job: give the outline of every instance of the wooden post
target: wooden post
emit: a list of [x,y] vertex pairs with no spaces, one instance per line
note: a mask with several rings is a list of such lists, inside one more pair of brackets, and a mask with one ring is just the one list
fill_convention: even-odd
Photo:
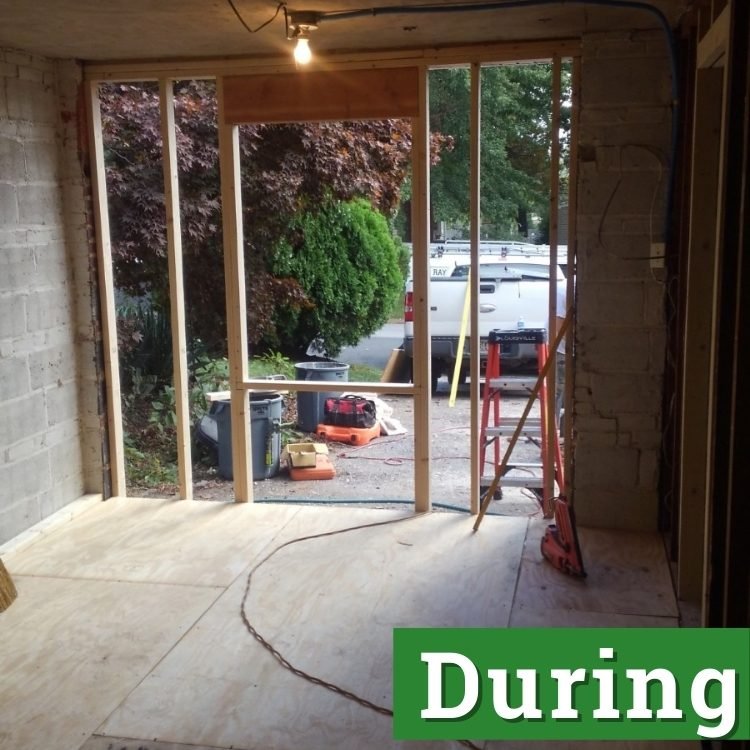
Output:
[[724,73],[722,68],[709,68],[696,71],[690,214],[684,335],[682,354],[682,380],[680,480],[679,547],[680,551],[677,568],[677,594],[682,599],[695,602],[701,601],[703,582],[704,545],[707,504],[707,465],[705,460],[710,444],[708,403],[709,395],[711,333],[713,328],[713,307],[704,303],[712,298],[715,275],[717,204],[719,168],[719,143],[721,123]]
[[470,284],[471,314],[470,363],[470,510],[475,516],[479,511],[480,489],[481,479],[479,472],[480,428],[479,422],[480,374],[479,304],[480,274],[479,252],[481,217],[480,203],[481,193],[480,169],[481,157],[481,66],[474,62],[471,67],[470,157],[470,261],[471,265]]
[[13,602],[17,597],[17,591],[15,586],[1,559],[0,560],[0,612],[5,611]]
[[419,116],[412,119],[413,134],[412,141],[412,220],[414,333],[413,376],[415,393],[414,402],[414,445],[415,461],[414,472],[415,512],[428,512],[431,508],[430,463],[431,453],[431,428],[430,411],[431,389],[431,358],[429,312],[429,142],[428,71],[425,65],[419,68]]
[[167,228],[167,248],[170,302],[173,368],[173,381],[175,394],[179,492],[182,499],[192,499],[192,469],[186,333],[179,191],[174,109],[173,81],[162,79],[160,83],[160,102],[163,166]]
[[224,113],[223,79],[219,77],[217,83],[219,142],[221,182],[228,349],[230,376],[233,465],[234,490],[236,502],[248,502],[253,500],[249,395],[243,384],[248,375],[248,355],[245,283],[239,151],[239,126],[225,123]]
[[580,114],[581,57],[574,57],[572,61],[572,74],[571,87],[572,103],[569,166],[567,259],[566,301],[567,311],[571,311],[571,321],[565,338],[564,423],[564,473],[565,487],[563,491],[570,506],[574,504],[574,472],[572,432],[573,419],[574,369],[575,299],[575,278],[577,266],[577,249],[578,157],[579,153],[578,146]]
[[[706,511],[704,519],[704,559],[701,604],[701,623],[703,627],[715,626],[716,622],[711,619],[714,604],[711,594],[717,590],[717,582],[711,577],[714,573],[714,553],[712,536],[717,526],[726,524],[727,518],[717,519],[715,503],[710,502],[716,484],[726,483],[726,477],[715,474],[717,463],[716,446],[717,422],[725,417],[717,410],[717,404],[720,400],[718,390],[723,380],[719,368],[720,317],[722,312],[722,297],[727,294],[721,287],[724,261],[724,237],[725,225],[723,220],[726,197],[725,192],[725,177],[729,155],[727,146],[730,105],[728,94],[730,87],[730,71],[725,58],[732,53],[729,47],[729,24],[727,23],[726,34],[722,31],[720,36],[724,36],[726,52],[711,63],[710,67],[717,67],[721,72],[722,83],[721,106],[721,121],[718,140],[715,217],[714,224],[715,230],[713,266],[712,271],[710,358],[709,370],[707,434],[714,437],[707,444],[706,471]],[[705,38],[699,43],[697,57],[699,62],[708,58],[702,51],[706,42]],[[681,556],[687,552],[682,549]],[[709,38],[715,38],[713,32]],[[725,575],[716,571],[717,575]]]
[[[551,155],[550,176],[550,200],[549,237],[550,243],[549,276],[548,338],[551,343],[555,337],[552,333],[556,328],[557,308],[558,225],[559,197],[559,170],[560,148],[559,139],[561,84],[561,61],[559,55],[554,55],[552,67]],[[555,416],[556,374],[556,350],[550,347],[548,356],[554,363],[548,368],[547,383],[547,412],[543,417],[546,421],[546,441],[542,448],[545,453],[546,468],[543,495],[545,503],[550,503],[555,494],[554,487],[555,446],[554,435],[557,428]],[[564,492],[564,487],[560,487],[560,492]]]
[[103,341],[107,407],[107,428],[109,455],[109,469],[111,481],[111,496],[126,496],[126,483],[118,349],[115,298],[103,143],[100,107],[97,82],[90,82],[84,87],[88,114],[89,137],[95,232],[96,236],[101,317]]

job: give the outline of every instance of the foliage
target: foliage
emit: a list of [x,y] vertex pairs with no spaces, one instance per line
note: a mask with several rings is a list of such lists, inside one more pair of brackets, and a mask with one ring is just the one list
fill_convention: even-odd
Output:
[[172,380],[172,349],[171,326],[168,313],[154,308],[146,302],[132,303],[120,305],[117,312],[118,343],[123,387],[128,391],[133,377],[150,380],[157,384],[166,384]]
[[349,372],[349,379],[358,382],[379,382],[382,375],[382,370],[368,365],[358,364],[351,364]]
[[[533,231],[531,216],[542,217],[548,212],[550,148],[551,68],[547,63],[483,67],[481,77],[481,155],[480,159],[482,224],[491,226],[495,238],[529,237]],[[433,227],[440,221],[469,225],[470,76],[467,68],[451,68],[432,71],[430,75],[430,117],[432,129],[452,137],[453,149],[442,154],[440,162],[431,171],[431,195]],[[562,131],[569,130],[568,110],[562,109]],[[564,71],[563,84],[565,91],[569,85],[569,75]]]
[[126,434],[124,443],[127,478],[129,489],[177,483],[177,467],[173,458],[165,457],[149,449],[142,450],[130,434]]
[[[354,345],[362,338],[371,334],[387,321],[390,312],[403,287],[403,276],[399,267],[402,250],[394,239],[384,218],[363,199],[345,202],[329,198],[315,211],[307,211],[294,220],[289,238],[277,244],[272,268],[277,277],[290,276],[297,279],[310,303],[304,307],[289,305],[277,308],[276,327],[279,336],[283,333],[293,341],[306,342],[317,339],[329,356],[335,357],[343,346]],[[282,346],[280,337],[275,343]]]
[[289,358],[278,352],[271,351],[250,360],[249,367],[249,373],[251,378],[263,378],[281,375],[288,379],[294,379],[295,375],[295,366],[293,361]]
[[[303,308],[308,303],[323,311],[325,301],[308,297],[294,278],[274,276],[269,267],[269,254],[287,235],[290,222],[301,212],[309,212],[329,193],[341,201],[364,196],[378,210],[388,214],[395,210],[410,157],[411,133],[408,121],[385,120],[374,122],[311,123],[288,125],[254,125],[241,127],[240,146],[248,309],[248,338],[252,345],[266,338],[278,306]],[[166,234],[158,87],[154,84],[113,84],[102,87],[101,97],[116,286],[136,297],[148,294],[154,309],[167,310]],[[187,320],[190,334],[203,340],[209,353],[225,353],[225,309],[215,84],[209,81],[178,82],[175,87],[175,109]]]

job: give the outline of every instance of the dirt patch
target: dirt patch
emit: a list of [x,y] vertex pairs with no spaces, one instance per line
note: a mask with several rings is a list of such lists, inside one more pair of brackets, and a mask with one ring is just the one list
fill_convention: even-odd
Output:
[[[380,437],[363,446],[351,446],[334,442],[328,443],[330,456],[337,475],[331,480],[292,481],[284,465],[276,478],[253,482],[255,500],[319,503],[364,504],[374,507],[390,507],[398,503],[414,503],[414,417],[413,402],[410,397],[387,396],[382,399],[394,409],[394,415],[407,429],[407,435]],[[442,380],[438,396],[432,400],[432,504],[469,509],[470,404],[467,385],[462,387],[454,407],[449,406],[447,383]],[[215,467],[195,466],[194,475],[194,498],[202,500],[227,501],[234,499],[232,482],[217,477]],[[529,490],[509,488],[504,490],[503,498],[492,502],[490,512],[506,515],[536,515],[540,506]],[[540,458],[539,446],[529,441],[520,440],[514,454],[513,459],[523,462],[538,462]],[[520,416],[527,399],[520,393],[506,394],[502,401],[502,414],[510,416]],[[176,490],[172,485],[138,492],[146,496],[173,496]],[[489,449],[485,475],[493,474],[492,457]]]

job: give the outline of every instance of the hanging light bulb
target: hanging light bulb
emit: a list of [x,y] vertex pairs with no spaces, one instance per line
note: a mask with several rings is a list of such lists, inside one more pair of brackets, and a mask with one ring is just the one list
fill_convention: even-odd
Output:
[[318,27],[320,13],[309,11],[297,11],[295,12],[290,12],[287,17],[287,39],[296,43],[293,53],[295,61],[298,65],[307,65],[312,60],[312,53],[309,44],[309,40],[310,32],[315,31]]
[[309,39],[301,33],[297,38],[297,42],[293,54],[296,63],[300,65],[306,65],[312,60],[312,53],[309,44]]

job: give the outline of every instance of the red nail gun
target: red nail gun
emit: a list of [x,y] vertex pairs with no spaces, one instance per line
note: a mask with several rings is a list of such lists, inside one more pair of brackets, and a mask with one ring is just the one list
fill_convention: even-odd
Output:
[[586,577],[577,534],[573,509],[569,505],[564,497],[554,498],[554,517],[555,523],[548,526],[541,543],[541,553],[553,566],[570,575],[581,577]]

